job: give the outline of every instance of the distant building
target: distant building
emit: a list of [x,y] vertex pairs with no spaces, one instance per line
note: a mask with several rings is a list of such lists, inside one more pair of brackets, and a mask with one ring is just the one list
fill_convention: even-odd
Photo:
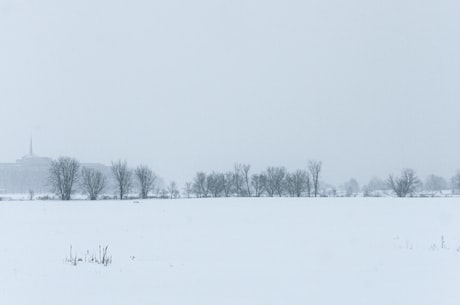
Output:
[[[14,163],[0,163],[0,193],[26,193],[30,191],[37,193],[49,192],[49,187],[47,184],[49,169],[52,159],[45,157],[40,157],[34,154],[33,149],[33,144],[31,139],[28,154],[19,159]],[[92,168],[99,170],[103,173],[108,176],[110,175],[110,168],[102,164],[94,163],[88,164],[81,164],[81,166]]]

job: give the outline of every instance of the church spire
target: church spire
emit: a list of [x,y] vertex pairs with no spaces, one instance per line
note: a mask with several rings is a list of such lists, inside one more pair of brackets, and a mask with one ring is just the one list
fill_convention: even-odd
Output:
[[32,156],[33,156],[33,141],[31,136],[30,140],[29,151],[29,155]]

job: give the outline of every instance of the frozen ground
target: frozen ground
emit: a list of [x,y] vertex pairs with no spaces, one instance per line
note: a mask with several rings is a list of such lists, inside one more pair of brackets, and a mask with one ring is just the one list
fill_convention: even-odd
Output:
[[[399,199],[393,198],[263,199],[154,200],[135,203],[128,201],[120,202],[0,202],[0,304],[11,305],[122,305],[172,304],[183,305],[297,305],[313,304],[318,305],[398,305],[439,305],[460,304],[460,198]],[[77,252],[96,251],[99,245],[108,245],[114,262],[106,267],[85,262],[76,266],[63,262],[69,254],[70,243]]]

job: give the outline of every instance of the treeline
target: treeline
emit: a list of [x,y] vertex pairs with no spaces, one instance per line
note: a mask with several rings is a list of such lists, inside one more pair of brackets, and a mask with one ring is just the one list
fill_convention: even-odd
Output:
[[[51,192],[55,194],[60,200],[70,200],[72,195],[78,190],[87,195],[88,199],[93,200],[97,200],[103,192],[108,191],[109,184],[108,179],[101,171],[91,168],[81,166],[79,161],[73,158],[67,157],[61,157],[51,162],[49,172],[48,183]],[[111,164],[112,179],[114,183],[113,190],[120,200],[126,199],[129,194],[133,191],[133,187],[135,184],[140,198],[147,199],[150,192],[154,190],[157,177],[153,170],[145,165],[140,165],[134,169],[129,168],[126,161],[119,160]]]
[[321,161],[309,161],[306,169],[299,169],[293,172],[288,172],[285,167],[269,167],[261,173],[251,174],[250,172],[251,166],[247,164],[235,164],[233,171],[221,172],[213,172],[209,174],[202,172],[198,172],[195,176],[192,182],[186,183],[184,190],[188,199],[192,196],[200,198],[207,197],[256,197],[267,196],[271,197],[278,196],[289,196],[293,197],[310,196],[317,197],[319,194],[319,181],[322,165]]
[[[337,196],[337,190],[331,185],[328,190],[325,184],[320,185],[320,178],[322,170],[322,161],[310,160],[304,168],[295,170],[291,172],[284,167],[267,167],[264,171],[257,173],[252,173],[250,164],[236,164],[232,170],[223,172],[197,172],[192,181],[186,183],[181,192],[174,181],[165,186],[160,186],[160,180],[151,168],[145,165],[140,165],[134,168],[129,168],[126,161],[119,160],[111,163],[111,177],[108,177],[99,170],[81,166],[79,161],[73,158],[63,157],[51,162],[48,181],[50,191],[62,200],[69,200],[78,191],[84,194],[91,200],[96,200],[108,192],[115,194],[115,198],[122,200],[129,198],[178,198],[182,196],[188,198],[225,197],[280,197],[284,196],[301,197]],[[413,169],[405,169],[398,175],[389,175],[386,181],[374,178],[362,189],[354,178],[343,184],[347,197],[362,191],[363,196],[377,196],[379,191],[386,190],[399,197],[414,196],[423,186]],[[432,188],[445,189],[447,182],[438,176],[430,175],[425,184]],[[460,171],[452,179],[452,186],[460,188]]]
[[[322,167],[322,162],[311,160],[305,169],[299,169],[293,172],[288,172],[285,167],[269,167],[263,172],[254,174],[250,172],[251,166],[247,164],[236,164],[233,170],[221,173],[213,172],[209,174],[198,172],[192,182],[186,183],[183,189],[183,194],[186,198],[225,197],[255,197],[268,196],[317,197],[319,193],[319,180]],[[61,157],[51,162],[49,173],[48,184],[52,193],[62,200],[70,200],[73,194],[79,191],[84,194],[91,200],[98,200],[103,193],[108,191],[108,178],[101,171],[81,166],[78,160],[68,157]],[[134,192],[138,193],[138,198],[144,199],[152,197],[152,193],[156,191],[156,197],[167,198],[180,198],[181,193],[176,183],[172,182],[162,188],[157,187],[158,178],[151,168],[145,165],[140,165],[133,169],[129,168],[126,161],[119,160],[111,164],[111,169],[113,185],[113,191],[118,199],[122,200]]]

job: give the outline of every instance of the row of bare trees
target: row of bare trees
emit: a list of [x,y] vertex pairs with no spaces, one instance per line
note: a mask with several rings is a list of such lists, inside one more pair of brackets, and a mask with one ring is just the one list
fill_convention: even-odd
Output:
[[[251,166],[247,164],[236,164],[231,171],[210,173],[198,172],[192,182],[186,183],[183,192],[186,197],[257,197],[266,196],[317,197],[319,193],[322,165],[320,161],[313,160],[308,162],[306,168],[288,172],[285,167],[268,167],[263,172],[250,174]],[[82,167],[76,158],[62,157],[51,162],[48,181],[51,191],[62,200],[70,200],[73,194],[78,190],[87,195],[90,200],[97,200],[104,192],[108,191],[108,178],[102,172],[92,168]],[[149,198],[158,183],[158,178],[151,168],[145,165],[140,165],[133,169],[129,168],[126,161],[119,160],[111,163],[112,187],[120,200],[124,199],[136,189],[141,199]],[[386,181],[379,180],[374,177],[364,189],[364,195],[368,194],[377,189],[387,188],[392,190],[397,197],[413,196],[422,184],[413,169],[407,168],[401,171],[400,175],[390,175]],[[171,182],[167,187],[158,190],[157,196],[164,198],[176,198],[181,195],[175,182]],[[447,183],[443,178],[431,174],[426,180],[425,187],[429,189],[441,189],[446,187]],[[347,193],[355,193],[360,189],[356,179],[351,179],[344,184]],[[460,170],[452,179],[452,186],[460,189]]]
[[380,196],[383,194],[388,194],[388,190],[395,195],[401,197],[421,195],[427,196],[431,194],[440,193],[447,190],[451,191],[453,193],[456,189],[460,189],[460,171],[452,177],[450,181],[440,176],[433,174],[428,175],[423,181],[419,179],[414,169],[406,168],[401,171],[399,175],[390,175],[385,179],[381,179],[377,177],[373,177],[368,183],[361,188],[355,178],[351,178],[338,187],[347,195],[344,196],[355,196],[361,192],[364,197],[375,196]]
[[[107,189],[107,178],[102,172],[92,168],[82,167],[77,159],[67,157],[61,157],[56,160],[53,160],[50,165],[48,182],[51,191],[55,194],[62,200],[70,200],[72,196],[78,189],[87,195],[90,200],[96,200]],[[154,188],[157,178],[152,169],[145,165],[141,165],[133,170],[129,168],[126,161],[120,161],[112,162],[111,170],[115,184],[115,189],[119,199],[125,199],[128,194],[132,192],[135,181],[139,187],[139,197],[145,199]]]
[[217,172],[213,172],[209,174],[202,172],[198,172],[195,176],[192,182],[186,183],[184,191],[187,197],[195,196],[199,198],[208,197],[260,197],[265,195],[270,197],[279,196],[293,196],[291,197],[312,196],[317,197],[319,194],[319,181],[322,165],[321,161],[309,161],[306,169],[300,169],[293,172],[288,172],[285,167],[269,167],[261,173],[257,173],[250,175],[251,166],[247,164],[236,164],[233,170],[221,173]]
[[[426,191],[440,191],[448,189],[448,182],[444,178],[432,174],[427,177],[424,183],[419,179],[414,169],[408,168],[404,168],[399,175],[390,175],[384,184],[388,188],[393,191],[396,196],[401,197],[414,196],[418,192],[425,190]],[[382,182],[374,178],[370,182],[365,191],[370,191],[377,188],[379,184],[382,189]],[[460,189],[460,171],[452,177],[452,188]]]

